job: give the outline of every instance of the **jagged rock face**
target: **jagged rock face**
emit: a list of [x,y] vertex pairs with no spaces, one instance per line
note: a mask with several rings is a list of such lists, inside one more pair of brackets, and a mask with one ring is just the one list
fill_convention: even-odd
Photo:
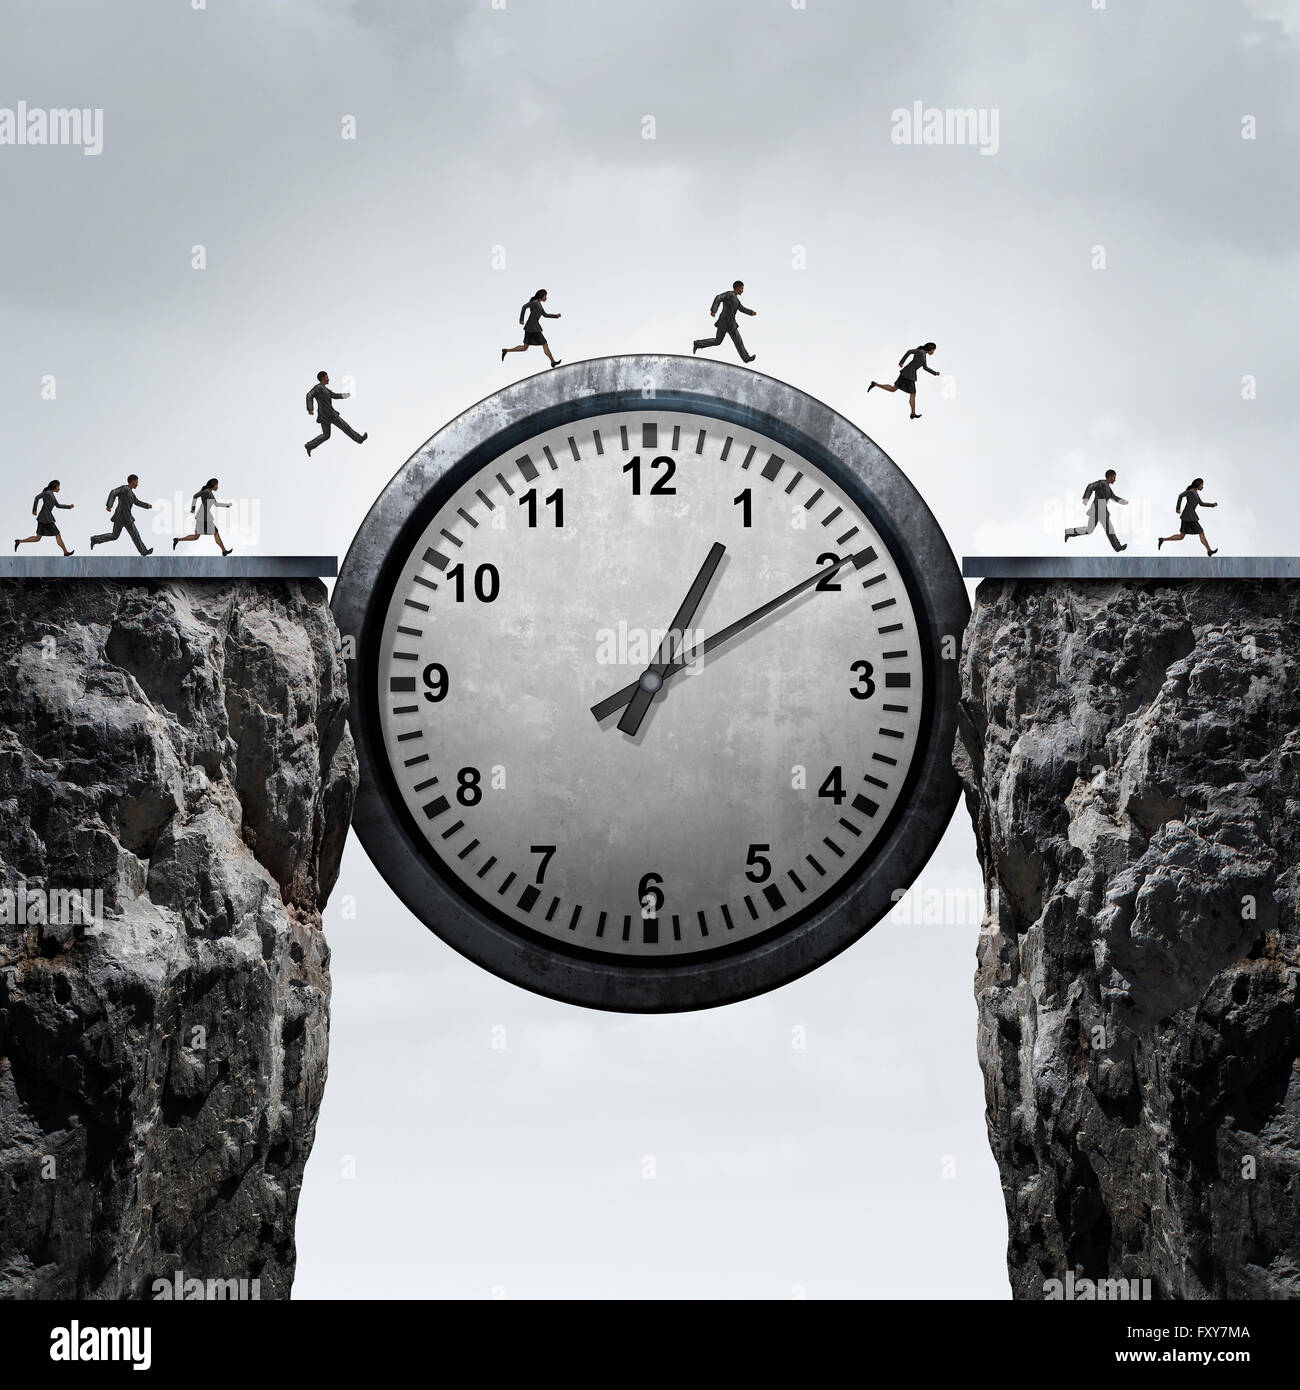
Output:
[[955,757],[976,831],[990,901],[975,976],[989,1132],[1001,1173],[1009,1220],[1009,1271],[1015,1296],[1042,1299],[1048,1278],[1149,1279],[1156,1298],[1300,1298],[1300,1014],[1296,1011],[1300,940],[1296,912],[1300,795],[1300,584],[1228,582],[1128,584],[985,581],[979,591],[964,651],[962,724]]
[[[347,686],[337,636],[320,582],[126,583],[0,583],[0,888],[28,893],[21,903],[5,898],[0,923],[0,1297],[149,1297],[156,1279],[259,1279],[261,1298],[286,1297],[294,1274],[294,1214],[325,1080],[329,992],[328,953],[319,916],[337,873],[358,776],[346,722]],[[54,896],[69,889],[104,895],[99,922],[31,920],[73,916]]]

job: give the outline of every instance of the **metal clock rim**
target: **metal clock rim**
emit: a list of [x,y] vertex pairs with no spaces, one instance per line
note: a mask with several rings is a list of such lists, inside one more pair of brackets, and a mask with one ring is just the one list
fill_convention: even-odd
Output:
[[[654,354],[589,359],[537,374],[484,398],[444,425],[397,470],[361,524],[342,565],[331,603],[336,623],[356,644],[347,665],[352,733],[362,774],[352,824],[369,857],[407,908],[453,949],[503,979],[564,1002],[622,1012],[678,1012],[736,1002],[790,982],[828,961],[866,934],[913,882],[935,849],[957,804],[960,789],[950,759],[957,724],[959,642],[970,612],[964,583],[941,528],[907,475],[858,427],[806,392],[751,370],[700,358]],[[382,629],[395,547],[415,516],[469,456],[491,453],[495,441],[527,425],[530,434],[589,412],[582,408],[616,396],[641,401],[647,410],[677,407],[749,425],[773,438],[802,439],[827,472],[845,474],[893,551],[915,609],[927,670],[928,720],[892,818],[878,838],[872,866],[806,919],[746,948],[669,967],[574,956],[533,943],[478,911],[433,869],[384,789],[391,776],[376,737],[375,692],[368,688],[376,629]],[[934,659],[942,638],[951,636],[957,648],[951,660]]]

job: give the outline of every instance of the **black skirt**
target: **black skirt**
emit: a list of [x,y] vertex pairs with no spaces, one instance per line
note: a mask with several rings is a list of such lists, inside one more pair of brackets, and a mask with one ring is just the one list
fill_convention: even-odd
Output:
[[900,375],[894,384],[897,389],[913,395],[916,391],[916,378],[905,375]]
[[1180,517],[1180,528],[1184,535],[1195,535],[1202,534],[1202,528],[1197,518],[1195,511],[1188,510],[1183,512]]
[[55,536],[59,534],[59,529],[56,523],[52,522],[39,521],[37,524],[37,536],[42,537]]
[[547,341],[544,333],[539,330],[525,330],[524,340],[525,344],[530,346],[537,345],[545,345]]

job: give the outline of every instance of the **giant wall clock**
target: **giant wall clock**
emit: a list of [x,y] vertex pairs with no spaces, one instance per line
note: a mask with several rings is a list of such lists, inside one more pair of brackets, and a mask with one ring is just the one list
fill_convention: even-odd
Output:
[[678,1011],[740,1000],[792,980],[846,949],[886,913],[933,852],[958,799],[951,758],[958,698],[957,652],[969,609],[956,561],[930,511],[902,471],[850,422],[791,386],[739,367],[674,356],[623,356],[562,365],[505,388],[451,421],[401,467],[369,513],[349,550],[332,599],[339,630],[355,639],[350,671],[351,721],[363,777],[353,828],[405,906],[455,949],[499,976],[556,999],[617,1011]]

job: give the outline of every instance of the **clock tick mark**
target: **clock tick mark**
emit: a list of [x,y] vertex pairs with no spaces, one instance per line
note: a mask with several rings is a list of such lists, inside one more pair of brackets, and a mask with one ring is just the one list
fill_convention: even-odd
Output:
[[531,482],[537,478],[539,471],[527,453],[516,459],[517,466],[525,481]]
[[751,896],[747,894],[743,900],[749,912],[752,919],[757,920],[759,914]]
[[642,448],[647,449],[658,448],[658,441],[657,424],[653,422],[643,422],[642,427]]
[[868,579],[862,581],[862,588],[867,589],[887,580],[888,575],[883,572]]
[[435,776],[418,783],[412,790],[416,792],[421,792],[437,784],[439,779]]
[[845,544],[859,533],[859,528],[854,526],[843,535],[837,538],[836,544],[841,546]]
[[805,510],[810,511],[818,502],[824,494],[823,489],[818,487],[803,504]]
[[477,529],[479,524],[477,520],[463,507],[458,507],[457,511],[459,516],[470,525],[471,528]]
[[403,766],[409,768],[429,761],[430,755],[427,753],[422,753],[414,757],[405,760]]
[[897,623],[879,627],[877,632],[881,635],[888,635],[903,630],[904,625],[901,623]]
[[695,451],[697,455],[702,454],[707,436],[706,430],[702,429],[699,432]]
[[498,472],[495,476],[508,496],[514,496],[514,490],[504,476]]
[[567,438],[567,442],[571,451],[573,461],[580,461],[581,456],[575,439],[572,435]]
[[879,809],[878,803],[862,795],[856,795],[852,804],[855,811],[870,818],[875,816]]
[[422,730],[413,730],[398,735],[397,742],[403,742],[424,737]]
[[452,533],[445,528],[441,528],[440,533],[443,537],[454,545],[459,548],[463,546],[463,542]]
[[534,885],[528,885],[523,891],[518,900],[517,907],[524,913],[530,912],[536,903],[540,895],[539,891]]
[[701,936],[708,937],[709,933],[704,910],[700,909],[697,914],[699,928]]
[[838,858],[843,858],[845,852],[832,840],[828,837],[824,837],[823,842]]
[[841,817],[837,823],[854,835],[860,837],[861,833],[860,828],[856,826],[845,818]]
[[757,450],[757,445],[751,445],[748,450],[744,459],[741,465],[742,470],[748,470]]
[[445,840],[452,838],[457,833],[464,828],[464,823],[461,819],[450,826],[446,831],[442,832],[441,838]]
[[[438,589],[437,583],[418,575],[412,575],[413,582],[434,591]],[[429,611],[427,606],[425,606],[425,611]],[[444,559],[444,566],[446,562]]]
[[499,894],[503,895],[507,892],[517,876],[514,871],[510,871],[498,890]]
[[842,514],[843,508],[837,506],[823,519],[821,524],[825,527],[829,525]]
[[[593,439],[597,455],[602,457],[604,453],[604,447],[599,430],[593,429]],[[626,450],[626,432],[624,428],[624,439],[623,446]]]
[[720,457],[720,461],[725,462],[729,455],[734,440],[734,436],[727,436],[722,447]]
[[403,601],[405,606],[410,607],[427,614],[430,610],[430,606],[424,603],[408,598]]
[[449,809],[449,802],[445,796],[440,796],[427,804],[422,808],[427,819],[435,819]]
[[819,876],[825,876],[826,871],[819,862],[812,854],[806,856],[809,864],[817,872]]
[[389,685],[391,693],[414,693],[416,688],[416,677],[396,677],[390,677]]
[[774,481],[782,468],[784,461],[780,456],[772,455],[761,471],[761,476],[768,481]]
[[476,878],[483,879],[488,874],[495,865],[497,861],[495,856],[490,856],[481,868],[477,871]]
[[792,869],[788,871],[788,876],[800,892],[806,892],[806,886],[795,871]]
[[423,557],[424,562],[432,565],[440,571],[446,569],[449,563],[449,557],[444,555],[430,547],[425,550]]
[[460,860],[464,860],[479,846],[480,842],[478,839],[473,839],[459,852],[457,858]]
[[569,924],[569,931],[576,931],[582,909],[580,905],[575,905]]
[[879,558],[873,546],[868,546],[853,556],[851,561],[856,569],[860,570],[869,564],[874,562]]
[[793,493],[798,484],[802,479],[803,476],[801,472],[797,472],[789,484],[785,487],[784,491],[786,495]]
[[727,930],[734,930],[734,924],[732,920],[728,904],[722,904],[720,911]]
[[475,494],[485,506],[490,510],[495,510],[495,505],[488,496],[482,489],[478,489]]
[[763,888],[763,894],[769,904],[774,911],[778,911],[785,907],[786,903],[784,896],[776,885],[769,884]]
[[398,706],[393,708],[391,713],[395,716],[400,716],[419,712],[419,705],[410,705],[408,706]]
[[545,915],[545,920],[548,922],[552,921],[560,904],[560,900],[558,896],[554,897]]
[[543,453],[551,470],[556,471],[559,466],[556,461],[549,446],[543,446]]

